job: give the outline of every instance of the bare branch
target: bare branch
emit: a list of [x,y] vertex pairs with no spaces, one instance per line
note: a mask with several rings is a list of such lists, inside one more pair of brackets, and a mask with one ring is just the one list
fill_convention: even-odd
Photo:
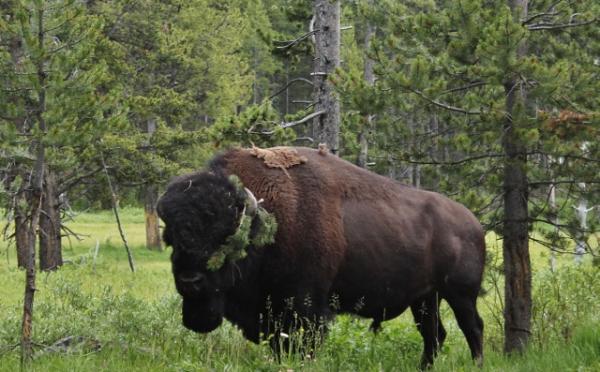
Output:
[[100,167],[81,175],[75,176],[72,178],[64,182],[62,187],[59,191],[59,195],[67,191],[71,188],[75,186],[81,181],[86,178],[88,178],[98,173],[104,169]]
[[446,90],[440,93],[440,95],[466,90],[477,87],[486,85],[487,83],[483,81],[477,81],[467,85],[459,87]]
[[[287,122],[283,122],[279,124],[278,125],[282,128],[288,128],[297,125],[302,124],[310,120],[311,119],[320,115],[326,114],[326,110],[322,110],[318,111],[308,115],[301,119],[297,121]],[[263,131],[259,132],[253,131],[254,127],[253,125],[248,131],[249,135],[250,134],[273,135],[274,131]],[[269,123],[273,123],[275,122],[271,122]]]
[[111,198],[113,210],[121,237],[126,249],[127,254],[130,268],[132,272],[135,272],[135,268],[131,251],[128,245],[126,237],[121,224],[119,216],[118,211],[117,197],[113,187],[106,163],[105,164],[104,156],[102,152],[100,152],[103,169],[106,176],[108,185],[111,193],[112,199]]
[[76,238],[77,240],[81,242],[84,238],[88,238],[92,236],[91,235],[83,234],[79,234],[75,232],[71,229],[66,226],[67,225],[61,224],[61,229],[65,231],[66,233],[66,235],[61,235],[64,236],[68,236],[68,237],[72,236]]
[[308,79],[300,77],[301,78],[296,78],[291,80],[283,87],[269,97],[269,101],[275,97],[283,92],[290,86],[294,83],[299,82],[303,82],[308,84],[312,86],[314,85],[313,82]]
[[544,12],[535,14],[529,17],[522,21],[522,25],[526,25],[532,22],[532,21],[541,17],[552,17],[557,15],[561,13],[555,11],[553,12]]
[[560,24],[552,23],[539,23],[527,26],[528,31],[549,30],[555,30],[583,26],[592,24],[599,21],[598,17],[593,19],[588,21],[576,22],[572,22]]
[[562,224],[560,224],[550,220],[538,218],[530,218],[529,220],[532,222],[537,222],[542,223],[553,226],[559,228],[568,228],[573,227],[568,225]]
[[327,113],[326,112],[325,110],[319,110],[297,121],[287,122],[280,125],[282,128],[286,128],[301,124],[306,122],[316,117]]
[[542,181],[530,182],[529,185],[533,187],[542,186],[552,185],[565,184],[578,184],[584,182],[582,183],[591,184],[600,184],[600,180],[563,180],[559,181]]
[[482,111],[472,111],[450,105],[445,103],[439,102],[431,98],[430,98],[420,91],[412,88],[408,88],[409,91],[416,94],[423,99],[438,107],[454,112],[460,113],[468,115],[481,115]]
[[537,19],[541,17],[552,17],[557,15],[561,13],[562,12],[559,12],[555,11],[555,7],[563,0],[558,0],[550,5],[545,12],[534,14],[530,16],[522,21],[522,25],[526,25],[533,21],[533,20]]
[[295,45],[309,37],[319,32],[319,29],[315,29],[308,32],[293,40],[283,41],[275,41],[273,42],[280,43],[285,43],[285,45],[276,47],[276,49],[286,49],[291,47]]
[[294,140],[297,141],[307,141],[313,143],[314,143],[314,139],[311,137],[303,136],[305,137],[298,137]]

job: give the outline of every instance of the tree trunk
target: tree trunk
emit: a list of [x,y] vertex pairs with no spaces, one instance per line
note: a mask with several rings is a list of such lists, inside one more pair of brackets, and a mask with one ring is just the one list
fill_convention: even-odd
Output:
[[27,215],[27,211],[23,209],[22,204],[26,204],[26,197],[23,193],[19,193],[14,207],[15,238],[17,258],[17,264],[19,268],[26,268],[27,266],[29,243],[29,225]]
[[[372,86],[375,81],[374,68],[374,61],[368,57],[371,41],[375,33],[375,27],[369,19],[366,20],[366,25],[364,41],[364,78],[367,84]],[[357,165],[363,168],[367,168],[368,158],[368,135],[372,128],[372,124],[373,116],[369,113],[365,113],[363,120],[363,125],[358,137],[360,147]],[[373,1],[369,1],[370,5]]]
[[340,106],[332,85],[328,78],[340,64],[340,2],[328,0],[314,0],[315,23],[313,27],[316,31],[315,38],[315,65],[314,78],[315,112],[321,111],[325,113],[317,116],[313,123],[313,137],[317,142],[326,144],[333,154],[337,154],[339,149]]
[[[159,220],[156,208],[156,204],[158,200],[158,189],[156,185],[152,184],[147,184],[143,190],[144,198],[145,225],[146,235],[146,247],[151,250],[162,250],[159,226]],[[152,118],[147,121],[147,128],[148,144],[150,144],[152,136],[156,130],[156,119]]]
[[55,173],[46,168],[42,208],[39,222],[40,226],[39,241],[40,245],[39,250],[39,261],[40,269],[46,271],[55,270],[63,264],[62,256],[61,235],[61,226],[60,205],[57,193],[57,182]]
[[158,200],[158,191],[156,185],[147,185],[144,191],[144,207],[145,215],[146,237],[146,247],[151,250],[162,250],[161,238],[159,228],[159,220],[156,208],[156,204]]
[[[576,264],[579,265],[583,262],[583,256],[586,251],[587,229],[587,214],[594,208],[587,208],[587,201],[583,195],[582,195],[577,206],[573,208],[575,208],[580,224],[580,230],[577,234],[576,240],[575,255],[574,259]],[[580,187],[585,190],[585,184],[580,184]]]
[[[556,185],[551,183],[549,193],[549,204],[552,215],[552,219],[551,219],[554,224],[554,231],[557,237],[558,236],[559,230],[558,225],[559,221],[558,216],[558,211],[556,201]],[[556,254],[554,250],[550,250],[550,268],[553,273],[556,269]]]
[[[504,195],[503,255],[504,259],[505,289],[505,343],[504,348],[506,353],[521,352],[526,348],[530,336],[532,299],[531,294],[531,266],[529,252],[529,245],[528,228],[529,224],[528,207],[528,181],[526,172],[527,164],[527,152],[518,132],[520,123],[526,119],[524,111],[528,108],[525,88],[515,76],[508,76],[505,84],[507,118],[505,122],[502,141],[505,158],[503,181]],[[508,0],[516,21],[525,17],[527,12],[527,0]],[[523,58],[527,53],[527,44],[523,41],[517,48],[517,58]]]
[[[31,179],[32,196],[29,200],[30,212],[30,220],[26,270],[26,281],[24,297],[21,336],[21,364],[22,368],[29,364],[33,358],[32,329],[32,322],[36,275],[35,266],[35,247],[36,235],[39,231],[39,220],[42,206],[43,184],[46,165],[45,148],[43,137],[47,130],[44,115],[46,111],[46,80],[45,61],[42,53],[36,63],[37,82],[39,87],[37,94],[37,104],[36,117],[40,136],[33,141],[36,152],[36,159]],[[37,21],[38,39],[37,37],[38,47],[40,52],[45,50],[44,41],[45,37],[44,10],[44,5],[40,3],[36,8],[34,12]]]
[[[29,234],[28,203],[29,193],[26,189],[28,185],[21,185],[13,200],[14,223],[17,260],[18,267],[23,268],[27,267],[29,241]],[[14,118],[13,122],[18,133],[25,134],[30,131],[26,124],[29,112],[35,112],[35,108],[31,106],[31,100],[27,95],[15,93],[8,96],[8,102],[16,107],[22,107],[21,114]],[[23,58],[24,54],[21,36],[15,33],[12,34],[8,33],[2,37],[6,37],[6,46],[11,58],[11,62],[14,67],[16,73],[23,73]],[[6,187],[8,191],[11,183],[20,175],[21,180],[26,180],[28,176],[28,172],[21,168],[21,163],[17,160],[10,167],[11,178]],[[16,17],[14,13],[16,6],[14,1],[0,1],[0,11],[5,17],[10,18]]]
[[[412,139],[410,144],[413,153],[420,153],[420,144],[417,139],[417,135],[419,128],[419,118],[416,116],[412,117],[409,117],[408,124],[409,129],[412,134]],[[410,177],[412,186],[418,189],[421,187],[421,167],[419,164],[415,163],[410,165]]]

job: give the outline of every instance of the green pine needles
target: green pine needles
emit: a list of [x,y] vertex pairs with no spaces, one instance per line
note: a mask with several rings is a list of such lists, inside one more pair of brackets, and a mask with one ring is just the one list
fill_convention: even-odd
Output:
[[[247,257],[247,248],[250,244],[256,247],[261,247],[274,242],[277,229],[277,222],[275,216],[267,211],[263,208],[257,207],[256,217],[259,219],[259,226],[257,232],[251,237],[251,229],[253,217],[243,213],[238,227],[235,233],[227,238],[225,243],[211,256],[207,263],[207,268],[212,271],[216,271],[220,269],[227,260],[236,261]],[[228,178],[236,187],[238,190],[244,190],[243,184],[237,176],[232,175]]]

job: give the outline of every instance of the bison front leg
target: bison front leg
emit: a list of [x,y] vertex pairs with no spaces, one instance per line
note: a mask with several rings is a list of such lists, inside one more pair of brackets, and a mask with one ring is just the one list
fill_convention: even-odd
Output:
[[270,346],[279,357],[283,354],[299,354],[303,356],[311,356],[319,345],[322,343],[324,337],[327,332],[327,322],[331,317],[330,311],[325,300],[319,298],[313,295],[302,294],[297,296],[287,298],[281,301],[283,305],[278,316],[275,316],[272,325],[273,332],[270,339]]

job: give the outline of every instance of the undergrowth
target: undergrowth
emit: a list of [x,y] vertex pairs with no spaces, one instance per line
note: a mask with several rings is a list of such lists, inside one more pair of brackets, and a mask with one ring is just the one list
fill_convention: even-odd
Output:
[[[97,238],[101,242],[97,256],[93,244],[76,244],[67,251],[69,263],[56,272],[39,274],[34,310],[34,335],[36,355],[31,369],[37,371],[86,371],[107,370],[152,371],[409,371],[417,369],[422,349],[422,341],[408,312],[396,319],[383,324],[383,329],[376,335],[368,330],[369,322],[352,316],[338,316],[323,343],[312,356],[303,358],[296,354],[284,354],[280,361],[275,359],[266,341],[258,345],[246,341],[238,330],[227,322],[211,334],[199,335],[187,330],[181,324],[181,301],[174,288],[167,252],[151,252],[138,245],[133,249],[138,271],[132,274],[127,267],[125,252],[117,240]],[[600,270],[589,265],[580,267],[564,265],[553,273],[539,264],[533,274],[534,294],[532,343],[526,354],[507,357],[502,352],[502,278],[499,261],[491,260],[486,270],[485,293],[479,300],[478,306],[485,323],[485,371],[599,371],[600,364]],[[24,272],[2,261],[0,268],[0,364],[0,371],[16,371],[19,365],[18,345],[20,334]],[[433,371],[451,371],[478,370],[471,361],[467,345],[448,306],[443,304],[441,312],[448,335],[442,351],[436,360]],[[106,223],[103,216],[97,221],[90,217],[86,224]]]

